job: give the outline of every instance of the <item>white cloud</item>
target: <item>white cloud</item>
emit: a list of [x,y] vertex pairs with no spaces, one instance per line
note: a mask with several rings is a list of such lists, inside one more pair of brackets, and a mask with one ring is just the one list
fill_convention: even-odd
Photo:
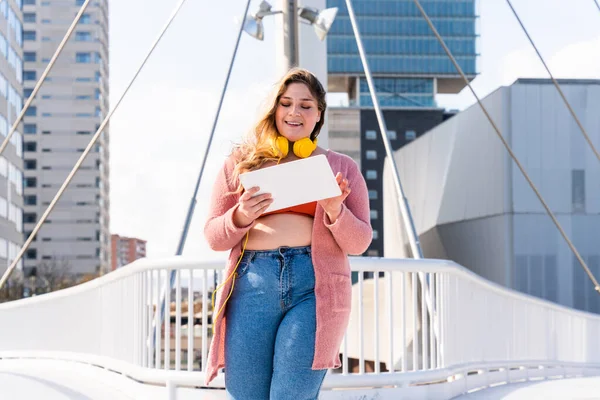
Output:
[[[543,56],[550,70],[555,78],[570,79],[596,79],[600,78],[600,37],[594,39],[583,41],[566,46],[562,48],[550,56]],[[549,75],[539,58],[532,47],[526,47],[513,52],[504,57],[501,69],[502,73],[501,85],[509,85],[519,78],[549,78]]]
[[550,60],[550,67],[552,72],[555,77],[562,78],[578,78],[582,79],[587,78],[596,79],[600,78],[600,36],[594,39],[580,42],[566,47],[557,52]]
[[[513,84],[518,78],[550,78],[532,46],[528,45],[515,50],[501,56],[495,66],[491,66],[475,79],[471,83],[478,96],[482,99],[501,86],[507,86]],[[562,47],[550,55],[544,55],[545,60],[555,78],[560,79],[600,79],[600,36],[592,39],[585,40]],[[443,107],[459,109],[464,109],[475,103],[475,99],[466,86],[459,95],[438,95],[438,104]]]

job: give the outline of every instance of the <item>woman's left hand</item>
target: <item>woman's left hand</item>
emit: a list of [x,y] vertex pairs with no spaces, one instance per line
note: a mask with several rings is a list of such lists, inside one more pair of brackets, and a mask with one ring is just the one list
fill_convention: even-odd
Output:
[[321,200],[317,202],[324,210],[328,216],[331,223],[335,222],[339,216],[342,210],[342,205],[343,201],[347,198],[350,193],[349,183],[347,179],[344,178],[340,171],[336,175],[336,181],[338,184],[342,193],[339,196]]

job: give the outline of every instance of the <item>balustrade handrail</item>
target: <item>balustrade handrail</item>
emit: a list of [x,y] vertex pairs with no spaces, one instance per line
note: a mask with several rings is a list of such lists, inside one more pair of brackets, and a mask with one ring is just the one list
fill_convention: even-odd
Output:
[[[519,300],[557,310],[571,313],[600,321],[600,315],[572,308],[548,301],[505,287],[481,277],[468,269],[450,260],[434,259],[410,259],[367,257],[349,257],[351,270],[357,272],[389,271],[394,272],[453,273],[467,279],[499,294]],[[145,271],[169,269],[174,270],[200,270],[204,269],[223,270],[225,266],[225,260],[200,261],[181,256],[174,256],[165,258],[151,259],[145,258],[137,260],[108,274],[76,286],[29,298],[4,303],[0,303],[0,312],[3,310],[67,296],[102,286],[120,279]],[[375,260],[376,268],[372,267]]]
[[[398,333],[391,326],[392,321],[413,324],[403,332],[413,339],[403,337],[394,357],[394,343],[390,342],[391,356],[382,362],[397,363],[400,354],[402,366],[394,365],[395,372],[347,374],[329,373],[323,388],[396,385],[404,387],[414,382],[444,382],[452,376],[460,376],[472,371],[499,368],[509,372],[516,368],[547,369],[546,376],[557,371],[587,370],[600,375],[600,358],[597,353],[569,357],[563,352],[519,352],[521,344],[508,330],[507,342],[518,350],[510,353],[495,352],[485,353],[487,343],[484,338],[464,355],[451,347],[458,344],[460,349],[462,335],[471,329],[482,334],[481,325],[490,322],[484,308],[471,308],[475,317],[457,331],[447,319],[457,317],[464,307],[472,305],[473,298],[462,295],[464,287],[470,291],[470,295],[496,299],[518,309],[529,308],[554,324],[555,318],[566,318],[576,322],[575,331],[565,332],[548,344],[564,350],[564,345],[573,335],[589,333],[589,328],[600,330],[600,315],[573,309],[509,289],[485,279],[452,261],[432,259],[400,259],[369,257],[350,257],[351,270],[358,272],[389,272],[387,282],[392,293],[392,278],[398,272],[400,292],[395,292],[398,307],[395,311],[389,310],[389,323],[368,334],[378,338],[381,333],[395,337]],[[0,349],[0,358],[50,358],[87,363],[118,371],[142,382],[154,384],[167,382],[181,386],[202,386],[205,371],[174,370],[166,354],[173,350],[167,343],[173,340],[165,323],[165,336],[172,338],[165,342],[165,370],[161,365],[159,354],[164,349],[151,347],[145,342],[156,327],[151,327],[154,296],[152,284],[163,285],[168,278],[168,271],[202,271],[206,278],[208,270],[221,271],[225,265],[224,260],[201,261],[179,256],[161,259],[141,259],[99,278],[74,287],[26,299],[0,304],[0,323],[19,325],[20,320],[31,321],[40,318],[54,322],[63,314],[77,309],[76,301],[84,300],[87,322],[99,327],[111,327],[108,340],[96,331],[86,330],[99,344],[88,344],[78,332],[77,343],[52,338],[47,344],[37,339],[35,330],[44,325],[30,323],[22,335],[4,332],[4,342]],[[441,317],[441,335],[428,340],[431,327],[427,322],[427,309],[417,306],[417,273],[432,275],[431,295],[438,306],[435,317]],[[203,351],[202,362],[206,362],[206,309],[202,309]],[[359,343],[365,341],[367,323],[360,316],[358,322],[360,329]],[[71,334],[70,326],[58,324],[47,331]],[[410,339],[422,351],[419,355],[409,351]],[[211,386],[224,387],[223,376],[219,375]],[[378,298],[378,282],[372,281],[373,299]],[[496,337],[489,340],[489,344],[502,347],[502,341]],[[358,296],[363,296],[364,279],[360,276]],[[120,303],[130,305],[129,311],[119,314]],[[124,341],[138,347],[130,351],[123,347]],[[158,366],[148,361],[156,350]],[[111,329],[120,322],[128,321],[122,329]],[[409,317],[402,314],[411,306],[414,313]],[[361,343],[359,355],[361,364],[368,358],[363,356]],[[204,280],[203,301],[209,288]],[[450,355],[450,348],[453,352],[446,362],[439,355]],[[344,350],[344,362],[347,366],[348,352]],[[48,319],[48,311],[57,315]],[[181,339],[179,326],[175,336]],[[408,358],[413,367],[406,368]],[[43,312],[35,311],[38,305]],[[179,295],[178,304],[184,300]],[[188,335],[192,330],[188,323]]]

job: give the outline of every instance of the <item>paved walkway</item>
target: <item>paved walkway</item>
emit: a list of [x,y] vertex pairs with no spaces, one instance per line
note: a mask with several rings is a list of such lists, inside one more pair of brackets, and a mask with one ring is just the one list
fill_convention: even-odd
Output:
[[534,400],[538,399],[543,400],[600,400],[600,377],[586,377],[582,378],[563,379],[525,382],[506,386],[504,385],[471,393],[466,395],[460,396],[454,399],[461,400]]
[[[116,373],[107,371],[101,368],[74,362],[52,360],[0,359],[0,399],[15,400],[162,400],[168,399],[166,388],[142,384]],[[456,397],[456,400],[600,400],[600,377],[590,377],[562,380],[536,381],[496,387]],[[178,389],[177,400],[226,400],[225,392],[221,390],[204,390]],[[322,393],[324,398],[339,399],[375,398],[383,400],[396,400],[394,396],[388,396],[381,392],[369,397],[358,397],[354,394],[339,392]]]
[[[13,400],[157,400],[164,400],[168,399],[166,388],[140,384],[133,380],[119,374],[96,367],[80,363],[54,360],[39,360],[15,359],[13,360],[0,360],[0,399]],[[225,394],[223,390],[214,390],[202,391],[187,389],[179,389],[177,400],[225,400]]]

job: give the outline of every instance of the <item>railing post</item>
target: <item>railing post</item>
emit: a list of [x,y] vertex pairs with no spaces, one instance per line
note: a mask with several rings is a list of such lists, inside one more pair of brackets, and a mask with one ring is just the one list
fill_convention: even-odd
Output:
[[170,380],[167,380],[166,384],[167,394],[167,399],[170,400],[176,400],[177,396],[177,388],[175,384]]

